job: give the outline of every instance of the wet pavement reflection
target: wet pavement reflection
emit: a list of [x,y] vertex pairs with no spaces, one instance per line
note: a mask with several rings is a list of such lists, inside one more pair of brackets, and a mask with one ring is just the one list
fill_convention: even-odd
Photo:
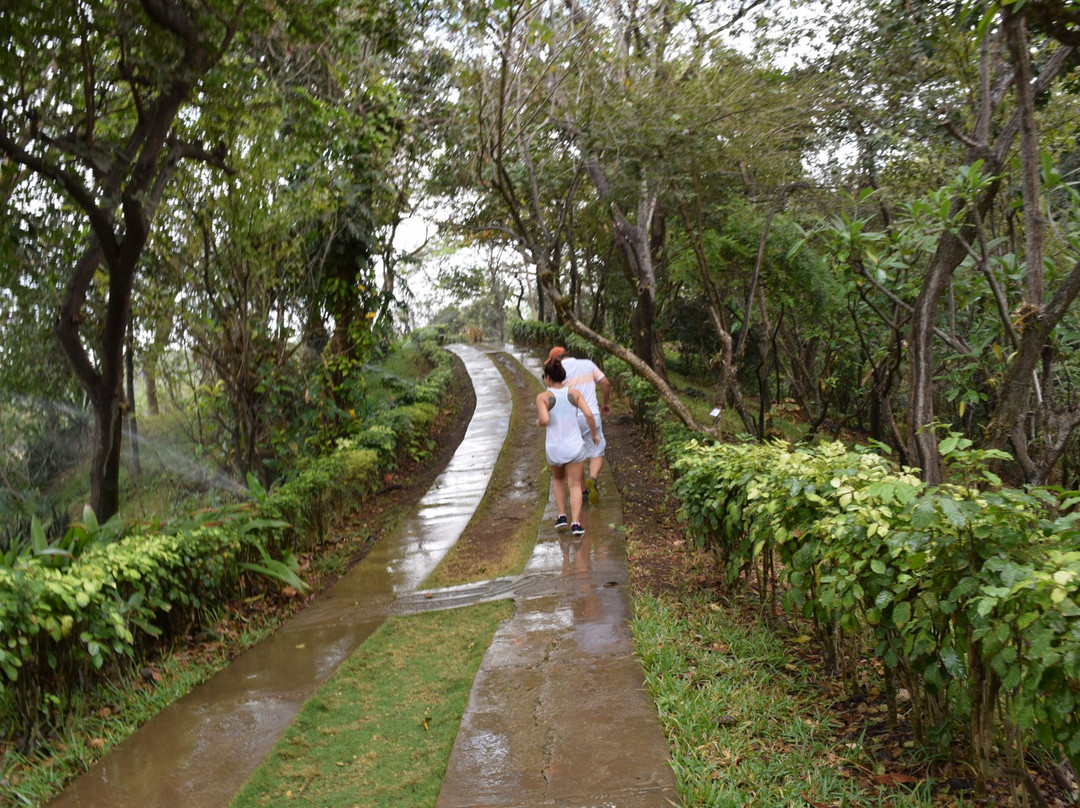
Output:
[[462,533],[484,493],[508,429],[512,395],[494,365],[482,351],[461,345],[449,348],[465,362],[476,391],[477,406],[462,444],[421,502],[415,515],[378,542],[362,562],[278,631],[150,721],[77,780],[51,804],[52,808],[91,807],[217,808],[225,806],[287,728],[304,702],[383,621],[387,614],[401,610],[397,599],[416,590]]

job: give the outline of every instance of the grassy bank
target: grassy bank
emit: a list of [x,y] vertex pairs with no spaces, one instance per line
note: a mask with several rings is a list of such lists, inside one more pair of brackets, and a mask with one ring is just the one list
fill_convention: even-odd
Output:
[[929,808],[934,805],[928,784],[884,772],[867,752],[860,737],[837,744],[838,716],[823,695],[819,674],[786,650],[792,639],[768,627],[753,604],[721,601],[706,592],[688,592],[668,597],[643,596],[635,599],[634,635],[671,752],[672,764],[686,805],[697,808],[819,806],[891,806],[895,808]]

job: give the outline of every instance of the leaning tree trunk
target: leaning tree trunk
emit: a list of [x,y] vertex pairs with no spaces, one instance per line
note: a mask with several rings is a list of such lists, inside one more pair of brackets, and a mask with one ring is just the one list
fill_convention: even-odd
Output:
[[713,435],[717,434],[716,429],[708,429],[698,423],[691,412],[663,378],[635,353],[589,329],[575,314],[568,297],[563,295],[556,286],[554,270],[541,259],[536,264],[538,282],[567,327],[589,342],[628,364],[632,372],[649,382],[657,391],[661,399],[682,422],[688,428],[696,432]]

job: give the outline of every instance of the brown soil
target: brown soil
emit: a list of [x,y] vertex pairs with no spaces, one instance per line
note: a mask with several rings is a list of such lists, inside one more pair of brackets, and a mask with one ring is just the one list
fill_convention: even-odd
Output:
[[657,596],[717,585],[719,580],[710,555],[687,549],[684,527],[676,519],[677,504],[669,493],[671,478],[651,441],[634,422],[629,414],[614,412],[604,420],[604,431],[608,441],[606,455],[623,501],[623,519],[628,535],[628,563],[633,594],[649,593]]

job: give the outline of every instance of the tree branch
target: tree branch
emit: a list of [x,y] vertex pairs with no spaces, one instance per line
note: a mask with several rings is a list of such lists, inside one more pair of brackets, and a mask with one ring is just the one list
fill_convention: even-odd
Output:
[[106,255],[106,260],[117,253],[118,246],[113,229],[113,221],[108,212],[97,205],[93,195],[74,174],[57,165],[27,151],[10,137],[5,130],[0,129],[0,149],[12,159],[32,171],[57,183],[75,202],[86,213],[95,236],[99,239],[101,248]]

